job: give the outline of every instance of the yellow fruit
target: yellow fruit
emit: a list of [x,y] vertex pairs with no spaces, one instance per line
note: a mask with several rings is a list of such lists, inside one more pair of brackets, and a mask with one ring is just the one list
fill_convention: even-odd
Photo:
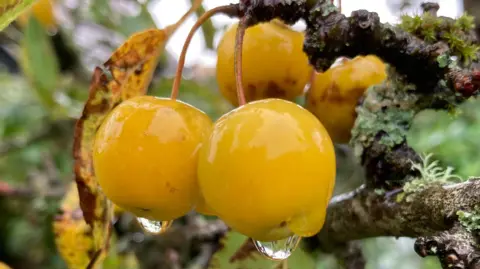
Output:
[[197,172],[198,152],[211,129],[212,123],[208,116],[194,107],[180,101],[150,96],[138,96],[123,102],[116,107],[107,117],[97,132],[94,146],[93,157],[95,173],[102,189],[105,194],[113,203],[137,216],[155,220],[169,221],[182,216],[194,208],[200,200],[197,179]]
[[[307,56],[303,51],[304,34],[294,30],[282,22],[277,20],[267,23],[261,23],[247,29],[244,37],[242,59],[243,82],[246,100],[250,101],[268,98],[280,98],[288,100],[292,100],[303,93],[305,86],[309,79],[312,69],[309,64]],[[216,72],[216,76],[220,91],[225,98],[234,105],[238,106],[235,83],[234,64],[235,37],[238,24],[233,24],[226,32],[219,44],[218,49]]]
[[366,56],[358,56],[351,60],[346,60],[322,73],[317,73],[306,95],[306,108],[311,112],[318,117],[329,133],[333,141],[337,143],[346,143],[350,140],[352,128],[356,118],[355,108],[360,98],[368,87],[380,83],[386,79],[386,66],[380,59],[373,55]]
[[266,99],[246,104],[222,116],[214,125],[211,135],[200,151],[198,167],[198,176],[200,188],[207,205],[232,228],[259,241],[269,241],[281,239],[294,234],[301,236],[312,236],[320,230],[324,222],[327,205],[331,197],[334,185],[336,168],[334,148],[329,135],[315,116],[296,104],[280,99]]
[[54,0],[37,0],[31,7],[20,15],[17,20],[23,28],[27,23],[29,19],[32,14],[40,23],[44,27],[47,29],[52,28],[56,26],[56,20],[53,11],[53,4]]

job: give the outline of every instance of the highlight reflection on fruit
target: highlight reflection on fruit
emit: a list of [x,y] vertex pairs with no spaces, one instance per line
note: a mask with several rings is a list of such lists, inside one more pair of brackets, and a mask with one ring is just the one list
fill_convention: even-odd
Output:
[[[303,93],[304,88],[310,77],[312,69],[309,64],[307,56],[303,51],[304,34],[294,30],[289,26],[278,20],[265,23],[261,23],[246,29],[243,45],[242,62],[244,92],[247,101],[258,100],[268,98],[278,98],[292,100]],[[216,72],[216,76],[220,91],[227,100],[234,105],[238,106],[235,83],[234,64],[235,38],[238,23],[232,26],[227,30],[219,44],[218,49]]]
[[200,188],[207,205],[232,228],[256,240],[265,241],[279,240],[294,234],[301,236],[311,236],[318,232],[324,224],[327,204],[331,197],[335,179],[335,156],[332,142],[326,130],[314,115],[294,103],[279,99],[267,99],[246,104],[222,116],[214,125],[212,133],[202,149],[199,157],[198,174]]
[[316,116],[320,120],[327,130],[334,142],[339,143],[346,143],[350,140],[352,128],[356,118],[355,108],[360,98],[368,87],[380,83],[386,79],[386,65],[377,57],[372,54],[367,56],[358,56],[351,60],[345,60],[323,73],[316,73],[313,81],[308,90],[306,97],[306,108]]
[[104,121],[97,133],[93,153],[94,169],[99,183],[106,196],[114,203],[120,207],[133,213],[138,217],[154,220],[168,221],[182,216],[197,206],[200,200],[197,181],[197,169],[198,153],[203,141],[209,134],[212,123],[208,116],[201,111],[183,102],[169,99],[149,96],[140,96],[126,100],[113,109]]

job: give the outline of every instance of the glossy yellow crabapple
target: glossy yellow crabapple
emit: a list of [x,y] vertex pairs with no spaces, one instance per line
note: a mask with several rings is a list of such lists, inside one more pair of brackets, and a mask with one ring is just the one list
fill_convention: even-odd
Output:
[[[307,56],[303,51],[304,33],[294,30],[289,26],[278,20],[274,20],[270,22],[261,23],[246,29],[243,42],[242,57],[244,94],[247,101],[258,100],[268,98],[279,98],[289,100],[293,100],[298,96],[302,95],[306,84],[311,76],[312,68],[309,64]],[[234,63],[235,39],[238,22],[227,30],[221,40],[217,49],[217,55],[216,76],[220,92],[231,104],[238,106],[237,96],[235,84]]]
[[181,101],[151,96],[140,96],[132,98],[121,103],[110,112],[97,132],[93,152],[93,158],[95,173],[103,192],[117,206],[133,213],[137,216],[153,220],[169,221],[182,216],[196,207],[198,211],[202,212],[204,207],[199,192],[197,180],[197,170],[198,154],[203,142],[211,130],[212,122],[206,114],[194,107]]
[[316,73],[306,95],[306,108],[316,116],[320,120],[327,130],[334,142],[339,143],[346,143],[350,140],[352,128],[356,118],[355,108],[360,98],[368,87],[380,83],[386,79],[386,65],[377,57],[373,55],[358,56],[353,59],[344,59],[340,62],[336,64],[323,73]]
[[233,110],[217,120],[210,136],[200,152],[198,167],[199,186],[207,205],[232,228],[256,240],[263,241],[272,241],[282,239],[294,234],[300,236],[312,236],[322,228],[325,219],[327,204],[331,197],[335,180],[335,157],[333,144],[326,130],[314,115],[296,104],[286,100],[273,98],[250,102]]

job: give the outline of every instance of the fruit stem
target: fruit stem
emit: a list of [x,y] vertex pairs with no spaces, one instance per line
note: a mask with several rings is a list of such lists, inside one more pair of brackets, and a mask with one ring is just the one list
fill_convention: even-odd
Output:
[[239,106],[245,105],[246,101],[244,91],[242,77],[243,79],[242,68],[242,57],[243,41],[245,33],[247,27],[248,15],[244,15],[240,20],[236,33],[235,45],[234,60],[234,68],[236,84],[237,96]]
[[186,57],[186,53],[193,37],[196,31],[201,27],[203,23],[209,19],[214,15],[220,13],[225,14],[231,17],[238,16],[240,12],[238,4],[231,4],[227,5],[219,6],[206,11],[202,16],[199,17],[197,21],[192,27],[184,43],[178,62],[171,93],[171,99],[176,100],[178,96],[181,79]]

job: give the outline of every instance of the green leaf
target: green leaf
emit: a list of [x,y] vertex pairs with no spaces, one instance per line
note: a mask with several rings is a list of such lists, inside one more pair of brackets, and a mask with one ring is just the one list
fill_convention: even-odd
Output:
[[22,53],[21,64],[25,74],[35,90],[37,95],[41,101],[47,108],[51,109],[55,107],[56,103],[53,96],[55,91],[58,86],[59,78],[59,65],[50,39],[45,30],[37,19],[33,16],[31,16],[26,27],[24,39],[22,41]]
[[0,31],[4,29],[6,27],[13,21],[25,10],[31,6],[36,0],[0,0]]
[[[249,238],[237,232],[229,231],[223,239],[223,248],[214,254],[210,263],[208,269],[275,269],[279,268],[298,269],[315,269],[315,258],[303,250],[300,245],[287,260],[288,266],[282,265],[282,262],[270,260],[264,257],[253,248],[249,247],[245,249],[245,244]],[[242,248],[242,253],[239,255],[239,249]],[[235,254],[235,259],[231,259]]]

